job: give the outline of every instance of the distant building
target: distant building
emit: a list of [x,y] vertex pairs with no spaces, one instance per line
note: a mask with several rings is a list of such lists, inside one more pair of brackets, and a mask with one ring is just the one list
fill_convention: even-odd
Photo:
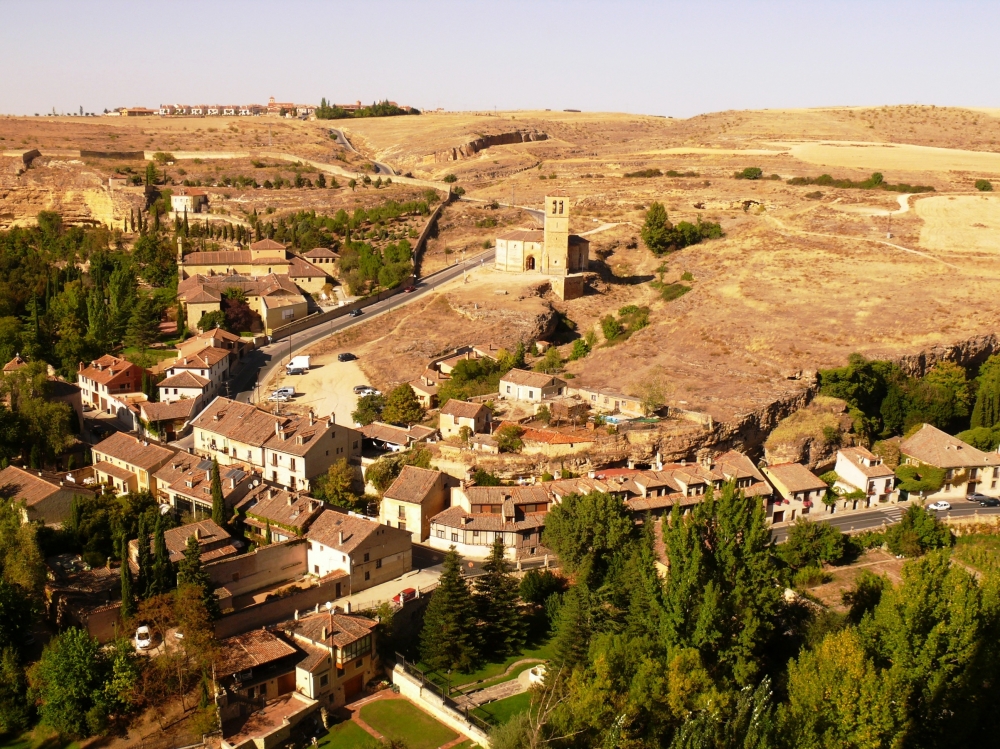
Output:
[[155,472],[174,457],[176,450],[150,442],[122,432],[117,432],[92,448],[94,464],[93,469],[97,480],[110,486],[119,494],[138,491],[148,491],[155,494],[156,488],[154,477]]
[[0,496],[21,506],[22,522],[34,521],[41,522],[46,525],[60,525],[69,518],[72,500],[75,495],[93,496],[93,492],[88,489],[45,478],[37,471],[33,472],[14,466],[9,466],[0,471]]
[[321,578],[338,572],[349,576],[350,592],[354,593],[397,578],[412,569],[411,534],[407,531],[383,525],[371,520],[332,509],[325,509],[310,525],[305,534],[309,540],[308,561],[308,573]]
[[83,403],[106,413],[114,413],[113,407],[109,407],[109,398],[125,394],[141,392],[144,372],[143,368],[124,359],[107,354],[85,366],[82,362],[79,364],[77,384],[81,391]]
[[454,482],[448,475],[439,471],[410,466],[404,466],[398,477],[384,494],[380,506],[380,520],[382,524],[410,532],[414,542],[421,543],[430,537],[430,519],[445,509],[448,503],[449,489]]
[[920,429],[900,443],[900,449],[904,464],[916,466],[927,465],[945,470],[944,483],[939,491],[926,495],[938,499],[961,499],[970,494],[979,493],[994,497],[1000,497],[1000,455],[996,452],[984,452],[928,424],[924,424]]
[[170,195],[171,205],[171,209],[178,215],[186,213],[194,215],[201,212],[201,207],[207,205],[208,199],[206,191],[189,187],[180,187]]
[[560,378],[542,373],[519,369],[513,369],[500,379],[499,386],[499,397],[511,400],[541,403],[544,399],[564,395],[566,390],[566,382]]
[[251,537],[258,542],[264,541],[269,528],[272,543],[278,543],[303,536],[310,525],[323,510],[324,504],[321,500],[264,484],[252,488],[237,506],[244,528]]
[[[211,460],[186,453],[179,453],[155,472],[156,488],[156,497],[161,504],[170,504],[179,515],[186,515],[196,519],[211,517],[213,510],[213,499],[211,493]],[[244,464],[220,466],[220,477],[227,518],[232,515],[232,510],[251,488],[254,483],[260,484],[260,475],[254,475]]]
[[851,447],[838,450],[834,470],[838,478],[834,486],[845,494],[861,491],[865,494],[864,499],[841,500],[841,509],[855,509],[889,501],[894,490],[895,480],[894,471],[883,463],[882,459],[863,447]]
[[468,428],[470,435],[489,431],[491,412],[484,404],[451,399],[440,410],[439,429],[443,438],[459,437],[463,427]]
[[[164,539],[170,562],[176,565],[183,557],[189,538],[194,537],[199,545],[201,562],[206,563],[237,555],[244,542],[234,538],[225,530],[209,519],[196,522],[164,531]],[[134,569],[138,564],[138,539],[132,539],[128,545],[128,556]],[[150,553],[154,551],[155,540],[150,538]]]
[[795,520],[797,517],[823,513],[824,508],[823,500],[828,490],[827,484],[801,464],[795,463],[784,463],[764,467],[761,469],[774,488],[777,494],[768,510],[769,519],[775,524]]

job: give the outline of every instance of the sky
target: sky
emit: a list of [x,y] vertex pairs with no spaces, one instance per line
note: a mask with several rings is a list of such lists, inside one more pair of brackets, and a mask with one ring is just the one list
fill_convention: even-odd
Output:
[[961,106],[1000,107],[1000,56],[996,55],[1000,2],[949,0],[932,1],[828,0],[632,1],[605,2],[429,0],[351,2],[291,0],[175,0],[112,2],[93,0],[0,0],[0,114],[27,114],[156,105],[163,103],[210,104],[266,103],[269,96],[297,103],[318,103],[321,96],[338,103],[387,99],[425,109],[572,109],[641,113],[683,117],[723,110],[916,103]]

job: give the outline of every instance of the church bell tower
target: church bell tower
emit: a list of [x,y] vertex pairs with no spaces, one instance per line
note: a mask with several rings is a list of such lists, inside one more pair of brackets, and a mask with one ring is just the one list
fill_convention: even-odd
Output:
[[567,275],[569,271],[569,212],[570,207],[568,195],[560,190],[551,195],[545,197],[544,242],[543,262],[540,269],[542,273],[557,275]]

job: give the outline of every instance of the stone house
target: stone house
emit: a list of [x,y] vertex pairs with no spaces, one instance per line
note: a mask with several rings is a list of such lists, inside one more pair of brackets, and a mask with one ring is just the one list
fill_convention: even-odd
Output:
[[[153,474],[157,484],[156,495],[159,502],[170,504],[178,514],[191,516],[195,518],[211,517],[213,503],[211,493],[211,459],[185,453],[179,453]],[[260,477],[253,474],[242,463],[219,467],[224,502],[228,514],[251,488],[254,482],[260,484]]]
[[[200,556],[202,564],[223,559],[239,554],[243,544],[239,539],[235,539],[225,530],[209,518],[200,521],[164,531],[164,539],[170,562],[175,565],[180,562],[187,547],[188,539],[194,536],[198,542],[201,553]],[[128,545],[129,559],[134,571],[138,564],[138,539],[132,539]],[[150,537],[150,550],[153,554],[155,540]]]
[[439,422],[439,431],[444,439],[461,436],[462,427],[468,427],[470,435],[488,432],[492,411],[483,404],[451,399],[441,408]]
[[94,474],[97,482],[107,484],[120,494],[137,491],[149,491],[155,495],[157,489],[154,476],[157,470],[176,456],[176,450],[121,432],[116,432],[92,448]]
[[308,573],[321,578],[340,572],[349,575],[351,593],[355,593],[401,576],[412,568],[411,532],[387,526],[366,518],[327,508],[312,521],[305,534],[309,541],[308,558]]
[[201,212],[203,206],[207,206],[208,198],[206,192],[200,189],[188,187],[180,187],[170,194],[171,209],[175,214],[180,215],[186,213],[194,215]]
[[439,471],[410,466],[404,466],[398,477],[384,494],[380,506],[379,523],[410,532],[414,542],[419,543],[428,539],[430,535],[430,518],[443,511],[447,505],[450,486],[455,482],[448,475]]
[[137,404],[143,436],[167,442],[174,441],[185,434],[189,423],[200,407],[202,401],[194,399],[183,399],[167,403],[145,401]]
[[599,413],[613,415],[618,414],[630,418],[640,418],[646,415],[640,398],[626,395],[616,391],[605,388],[578,387],[569,389],[570,394],[579,397],[583,402],[587,403],[592,410]]
[[146,372],[143,368],[124,359],[107,354],[85,366],[81,361],[78,369],[77,384],[81,391],[83,403],[105,413],[115,413],[113,405],[109,405],[109,399],[113,397],[142,391],[143,376]]
[[269,701],[296,690],[296,664],[303,659],[303,652],[278,635],[263,629],[259,629],[223,639],[218,642],[219,652],[215,673],[216,701],[224,737],[236,734],[245,726],[245,718],[264,708]]
[[838,449],[834,470],[838,478],[834,486],[845,494],[861,491],[865,493],[865,499],[845,499],[838,503],[841,509],[852,509],[866,508],[878,503],[890,501],[894,492],[895,478],[894,471],[884,464],[881,458],[862,446]]
[[36,521],[48,525],[58,525],[63,523],[69,518],[71,505],[74,495],[93,496],[93,492],[85,488],[80,488],[73,484],[67,485],[60,481],[45,479],[40,471],[33,472],[14,466],[9,466],[0,471],[0,496],[21,505],[22,522]]
[[1000,498],[1000,455],[996,452],[984,452],[928,424],[924,424],[919,430],[900,443],[901,463],[914,466],[927,465],[945,470],[944,483],[939,491],[928,494],[927,498],[952,500],[963,499],[969,494],[978,493]]
[[180,356],[170,364],[166,372],[166,378],[158,383],[161,402],[169,402],[186,398],[193,398],[205,403],[223,390],[230,373],[230,352],[226,349],[207,346],[195,354]]
[[513,369],[500,379],[498,392],[500,397],[510,400],[523,401],[540,404],[543,400],[566,394],[566,382],[560,378],[542,373],[519,369]]
[[273,544],[297,538],[303,537],[313,520],[323,511],[324,503],[317,499],[271,486],[262,484],[253,488],[237,506],[245,530],[258,540],[264,540],[269,527]]
[[827,491],[827,484],[801,464],[795,463],[783,463],[761,468],[763,472],[774,488],[778,495],[767,508],[768,517],[774,524],[794,520],[799,516],[822,514],[825,508],[823,501]]

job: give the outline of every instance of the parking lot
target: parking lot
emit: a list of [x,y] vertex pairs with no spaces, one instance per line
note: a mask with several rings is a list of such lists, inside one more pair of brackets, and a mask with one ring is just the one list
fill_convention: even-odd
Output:
[[311,407],[317,416],[324,417],[332,413],[336,414],[337,423],[349,425],[354,424],[350,414],[356,409],[358,397],[353,390],[354,386],[367,384],[367,379],[356,361],[338,362],[336,352],[311,357],[311,368],[307,374],[287,376],[283,364],[275,370],[275,375],[260,394],[262,400],[279,387],[294,387],[296,394],[286,405],[296,411],[306,411]]

